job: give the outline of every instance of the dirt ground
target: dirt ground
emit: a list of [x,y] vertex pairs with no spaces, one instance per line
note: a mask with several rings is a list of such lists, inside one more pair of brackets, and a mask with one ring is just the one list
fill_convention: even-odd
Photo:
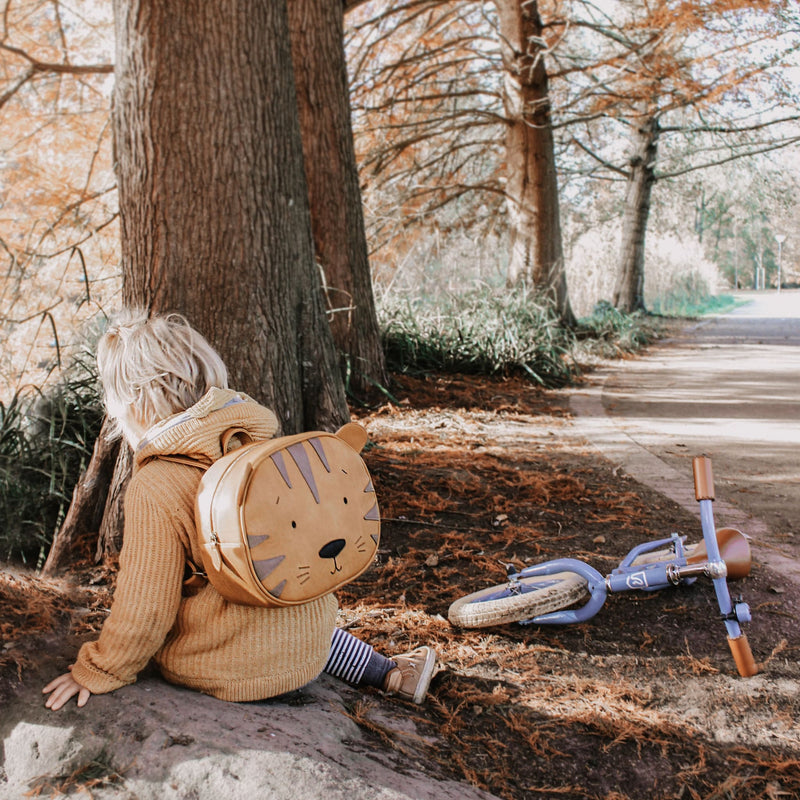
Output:
[[[660,592],[612,596],[594,619],[582,625],[553,627],[511,625],[476,631],[455,630],[447,621],[448,605],[459,596],[504,580],[504,563],[521,565],[565,555],[584,559],[603,572],[611,570],[634,544],[680,531],[694,541],[702,537],[695,516],[619,472],[571,434],[567,393],[542,391],[523,380],[456,377],[399,378],[393,392],[398,402],[355,414],[369,430],[372,444],[364,456],[374,477],[382,514],[382,539],[377,564],[340,594],[341,623],[385,653],[396,653],[425,642],[436,646],[442,663],[424,707],[402,706],[417,733],[403,736],[383,725],[387,699],[368,693],[352,705],[351,715],[377,743],[409,754],[420,769],[473,784],[503,798],[586,798],[612,800],[800,798],[799,586],[755,564],[750,577],[732,587],[751,605],[754,620],[746,630],[761,673],[747,680],[736,675],[710,584],[701,583]],[[82,584],[68,592],[0,572],[0,667],[6,691],[32,665],[30,638],[23,649],[18,632],[38,633],[37,646],[61,661],[100,626],[108,604],[112,573],[98,569],[81,572]]]

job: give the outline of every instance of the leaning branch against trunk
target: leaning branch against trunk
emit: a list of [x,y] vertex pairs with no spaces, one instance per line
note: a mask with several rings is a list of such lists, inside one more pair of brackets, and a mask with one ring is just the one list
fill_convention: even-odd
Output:
[[110,425],[106,419],[96,441],[91,459],[86,470],[79,480],[74,490],[71,504],[63,523],[55,537],[42,572],[46,576],[52,576],[58,573],[69,561],[78,544],[91,534],[96,536],[100,528],[117,457],[120,447],[120,439],[110,440],[108,437]]

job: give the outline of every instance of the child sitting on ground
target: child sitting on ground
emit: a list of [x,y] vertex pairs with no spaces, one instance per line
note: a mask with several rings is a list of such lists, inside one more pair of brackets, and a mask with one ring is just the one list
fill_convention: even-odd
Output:
[[180,455],[201,460],[216,460],[222,456],[221,435],[233,428],[242,429],[255,441],[271,438],[279,427],[274,414],[245,395],[227,389],[227,368],[208,342],[179,315],[148,318],[144,312],[132,312],[107,330],[98,345],[98,365],[107,413],[134,451],[133,475],[126,492],[124,535],[113,605],[98,640],[83,645],[73,666],[45,687],[46,707],[57,710],[76,694],[78,707],[84,706],[92,694],[106,693],[133,682],[152,657],[167,680],[229,701],[256,701],[298,689],[324,671],[357,685],[368,685],[421,704],[435,667],[435,652],[427,645],[390,660],[336,625],[337,601],[332,594],[298,606],[258,607],[228,603],[208,581],[198,588],[183,587],[186,562],[202,563],[195,532],[194,501],[202,471],[158,456]]

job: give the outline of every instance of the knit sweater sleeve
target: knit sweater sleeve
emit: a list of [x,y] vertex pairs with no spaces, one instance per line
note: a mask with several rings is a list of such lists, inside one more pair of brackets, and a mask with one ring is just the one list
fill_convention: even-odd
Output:
[[76,681],[94,693],[105,693],[135,681],[138,674],[162,645],[174,623],[179,608],[186,555],[179,534],[181,508],[160,496],[165,490],[164,486],[143,485],[139,474],[130,482],[125,499],[125,525],[119,572],[110,615],[105,622],[98,640],[83,645],[71,672]]

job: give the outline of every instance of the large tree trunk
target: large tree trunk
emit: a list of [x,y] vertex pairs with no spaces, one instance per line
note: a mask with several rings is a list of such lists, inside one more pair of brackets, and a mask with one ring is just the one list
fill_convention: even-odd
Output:
[[[198,0],[114,0],[117,47],[113,118],[120,205],[124,304],[183,313],[216,346],[228,366],[232,384],[274,408],[285,434],[305,429],[337,427],[349,417],[314,258],[285,1],[204,4]],[[109,490],[98,492],[88,485],[78,488],[70,513],[74,517],[105,503],[96,556],[100,559],[118,552],[121,545],[124,493],[131,470],[130,449],[122,448]],[[70,536],[59,536],[47,564],[52,573],[62,564]]]
[[351,121],[349,91],[343,42],[343,5],[341,0],[288,0],[292,54],[316,257],[323,273],[331,328],[352,391],[363,392],[372,384],[386,384],[385,364],[376,316]]
[[507,175],[506,190],[511,239],[509,283],[528,281],[535,286],[552,293],[562,318],[569,323],[574,321],[568,295],[561,237],[558,191],[548,78],[545,66],[542,33],[543,28],[536,0],[495,0],[499,17],[504,75],[504,98],[507,121],[506,146]]
[[643,117],[634,132],[624,210],[619,273],[612,300],[614,307],[626,313],[645,309],[644,289],[645,238],[650,208],[659,133],[658,120],[652,117]]
[[334,428],[349,416],[329,325],[325,318],[319,276],[314,262],[309,209],[290,49],[286,0],[205,3],[200,0],[114,0],[117,37],[115,102],[113,117],[120,204],[124,303],[159,311],[179,310],[211,340],[229,366],[232,384],[275,409],[285,434],[312,428]]

